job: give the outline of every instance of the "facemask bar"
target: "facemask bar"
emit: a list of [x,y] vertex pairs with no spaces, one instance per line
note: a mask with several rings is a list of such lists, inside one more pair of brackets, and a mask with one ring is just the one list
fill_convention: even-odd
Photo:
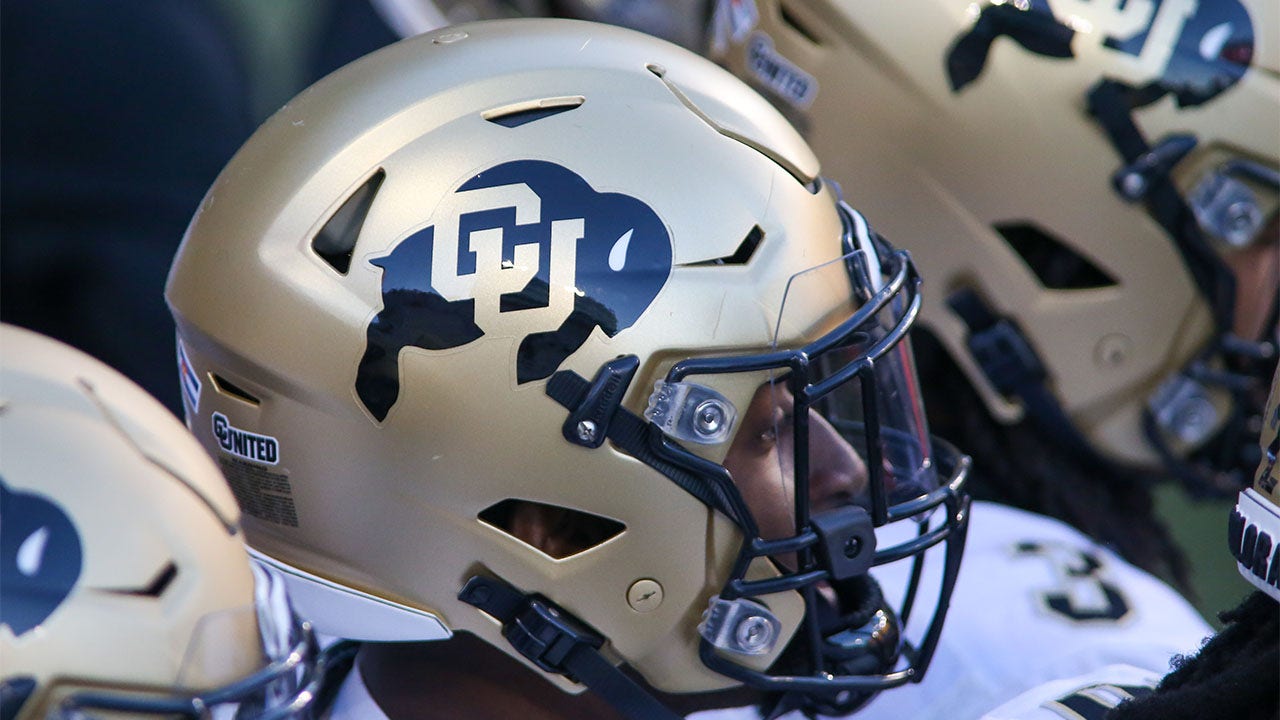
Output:
[[[754,670],[732,661],[703,636],[699,655],[710,668],[750,686],[769,691],[797,691],[831,698],[846,690],[874,690],[897,686],[922,677],[935,648],[958,569],[967,522],[967,498],[962,489],[969,461],[948,449],[937,460],[940,469],[949,472],[948,481],[924,495],[892,506],[885,490],[883,461],[877,442],[868,442],[870,524],[875,527],[903,519],[928,516],[937,507],[947,508],[940,524],[921,526],[915,539],[874,552],[868,567],[913,557],[912,582],[904,600],[902,616],[909,615],[921,573],[922,552],[946,540],[945,569],[936,612],[918,647],[904,649],[908,664],[886,673],[865,675],[843,674],[822,656],[823,637],[815,614],[817,582],[836,580],[828,562],[819,559],[822,532],[813,524],[808,505],[808,409],[841,384],[854,381],[861,384],[864,420],[869,438],[881,437],[882,419],[877,403],[876,364],[903,341],[920,308],[919,277],[905,252],[879,253],[880,245],[862,259],[884,264],[888,278],[877,286],[855,280],[853,285],[867,292],[866,302],[829,333],[799,349],[732,358],[694,358],[677,363],[668,373],[666,383],[678,383],[693,375],[771,371],[785,372],[794,398],[796,532],[790,537],[767,540],[725,468],[697,457],[657,431],[650,432],[651,448],[663,459],[695,472],[715,487],[713,495],[725,499],[726,513],[740,525],[745,537],[730,576],[718,598],[729,603],[791,591],[801,592],[809,610],[799,631],[810,637],[812,675],[782,676]],[[896,324],[876,339],[859,360],[847,364],[813,384],[813,360],[846,344],[851,334],[874,322],[895,298],[910,297]],[[797,569],[767,580],[746,580],[747,569],[756,559],[791,555],[797,556]],[[858,261],[850,255],[848,271],[879,277],[879,268],[856,268]],[[846,247],[851,247],[848,236],[855,217],[846,216]],[[739,613],[745,623],[761,624],[748,612]]]
[[[227,703],[237,703],[253,697],[278,680],[289,675],[319,654],[313,633],[307,625],[304,639],[285,657],[272,662],[262,669],[243,679],[206,693],[187,696],[154,697],[102,692],[79,692],[64,700],[59,709],[61,715],[68,718],[85,718],[87,710],[94,710],[153,715],[176,715],[189,718],[202,718],[215,706]],[[262,718],[284,718],[303,709],[311,698],[299,696],[294,702],[305,701],[300,707],[262,714]]]
[[200,718],[207,717],[212,708],[220,705],[253,702],[283,681],[288,682],[301,672],[304,684],[285,702],[247,714],[254,720],[278,720],[299,717],[311,707],[330,668],[348,658],[352,648],[340,643],[322,654],[310,623],[301,623],[295,644],[285,654],[249,676],[211,691],[189,695],[151,696],[121,692],[76,692],[61,702],[56,714],[69,720],[84,720],[95,717],[91,711]]

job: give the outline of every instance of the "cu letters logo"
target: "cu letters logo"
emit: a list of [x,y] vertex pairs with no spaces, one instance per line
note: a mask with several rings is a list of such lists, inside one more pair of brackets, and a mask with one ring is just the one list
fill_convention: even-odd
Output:
[[43,496],[33,493],[11,490],[0,480],[0,625],[7,625],[15,636],[20,636],[43,623],[65,600],[80,577],[83,561],[83,551],[80,537],[71,519],[59,505]]
[[1078,31],[1088,38],[1101,38],[1102,46],[1135,67],[1140,75],[1150,79],[1140,94],[1140,105],[1152,102],[1171,92],[1181,107],[1205,103],[1236,83],[1251,65],[1254,46],[1254,30],[1247,11],[1239,0],[1016,0],[1005,3],[986,5],[971,29],[959,36],[947,53],[946,64],[952,88],[957,92],[977,78],[984,67],[991,44],[1000,36],[1008,36],[1028,51],[1049,57],[1074,58],[1071,45]]
[[404,238],[390,253],[371,262],[382,271],[381,290],[383,306],[368,325],[366,350],[359,364],[355,386],[360,401],[378,421],[384,420],[399,396],[399,354],[406,346],[439,351],[459,347],[483,337],[521,337],[515,369],[518,384],[547,378],[599,328],[610,338],[634,324],[663,288],[672,268],[672,245],[664,224],[650,207],[629,195],[596,192],[583,178],[558,164],[524,159],[499,165],[467,179],[436,211],[434,223]]

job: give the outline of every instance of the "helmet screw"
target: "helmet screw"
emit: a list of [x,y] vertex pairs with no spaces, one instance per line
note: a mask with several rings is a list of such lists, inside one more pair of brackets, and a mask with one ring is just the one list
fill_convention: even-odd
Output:
[[1201,442],[1210,434],[1217,417],[1217,413],[1211,401],[1203,395],[1187,398],[1175,411],[1174,420],[1174,431],[1181,440],[1190,444]]
[[582,420],[577,425],[577,434],[580,440],[584,442],[594,442],[598,428],[596,423],[590,420]]
[[695,422],[697,431],[702,435],[707,436],[715,435],[722,427],[726,418],[726,410],[718,400],[709,399],[698,405],[695,410]]
[[851,536],[846,541],[844,547],[844,554],[846,558],[853,559],[860,553],[862,544],[861,539],[856,536]]
[[1225,211],[1223,234],[1231,246],[1242,247],[1249,243],[1259,222],[1260,213],[1255,203],[1243,200],[1231,204]]
[[627,599],[631,609],[641,613],[649,612],[660,606],[663,600],[663,587],[656,581],[648,578],[635,581],[628,590]]
[[743,651],[753,654],[767,652],[774,642],[774,629],[767,619],[759,615],[748,615],[739,622],[735,632],[737,644]]
[[1126,335],[1114,333],[1103,336],[1096,345],[1094,351],[1094,359],[1096,364],[1105,368],[1118,368],[1125,364],[1132,351],[1132,341]]
[[1122,185],[1122,189],[1126,196],[1131,199],[1139,199],[1145,194],[1147,187],[1147,180],[1139,173],[1135,172],[1131,172],[1124,175],[1121,181]]

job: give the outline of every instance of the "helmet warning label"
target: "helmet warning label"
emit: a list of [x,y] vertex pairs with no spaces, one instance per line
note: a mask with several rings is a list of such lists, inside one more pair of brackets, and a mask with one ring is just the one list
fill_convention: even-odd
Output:
[[290,481],[288,475],[265,466],[233,457],[220,456],[219,463],[240,508],[246,514],[262,520],[292,527],[299,525]]

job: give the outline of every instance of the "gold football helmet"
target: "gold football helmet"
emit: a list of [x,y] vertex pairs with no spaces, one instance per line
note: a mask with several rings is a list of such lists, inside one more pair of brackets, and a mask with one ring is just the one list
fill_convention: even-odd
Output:
[[[234,499],[207,454],[169,411],[122,375],[89,356],[46,337],[9,325],[0,326],[0,611],[0,716],[5,718],[200,717],[225,706],[236,706],[240,717],[284,718],[306,708],[312,697],[305,691],[315,651],[305,632],[291,624],[280,586],[255,585]],[[255,604],[255,590],[265,602]]]
[[[920,677],[936,642],[966,528],[965,461],[930,444],[905,334],[919,308],[918,279],[906,253],[888,248],[821,178],[810,148],[765,100],[709,61],[665,42],[620,28],[571,20],[529,19],[459,25],[414,37],[368,55],[306,90],[258,130],[211,187],[175,259],[167,289],[184,359],[188,425],[218,460],[241,504],[252,550],[288,580],[297,610],[325,633],[362,640],[430,640],[470,632],[573,691],[618,685],[615,666],[624,661],[660,690],[688,693],[746,684],[835,709]],[[900,637],[918,592],[883,600],[869,574],[877,563],[920,560],[929,547],[944,556],[948,575],[930,615],[920,609]],[[530,508],[573,530],[545,543],[519,529]],[[910,538],[877,543],[877,533],[907,526]]]
[[1259,442],[1262,458],[1256,471],[1252,487],[1241,491],[1229,521],[1229,547],[1242,577],[1280,602],[1280,460],[1280,370],[1272,383]]
[[[1280,166],[1280,20],[1274,2],[1151,0],[1122,3],[1067,0],[951,0],[912,5],[826,0],[725,0],[716,4],[711,54],[768,95],[801,128],[831,177],[888,238],[909,238],[913,255],[930,284],[920,322],[938,336],[998,421],[1010,423],[1026,418],[1079,457],[1171,472],[1198,490],[1237,491],[1257,465],[1251,436],[1276,356],[1277,171]],[[1238,307],[1236,285],[1253,299]]]

